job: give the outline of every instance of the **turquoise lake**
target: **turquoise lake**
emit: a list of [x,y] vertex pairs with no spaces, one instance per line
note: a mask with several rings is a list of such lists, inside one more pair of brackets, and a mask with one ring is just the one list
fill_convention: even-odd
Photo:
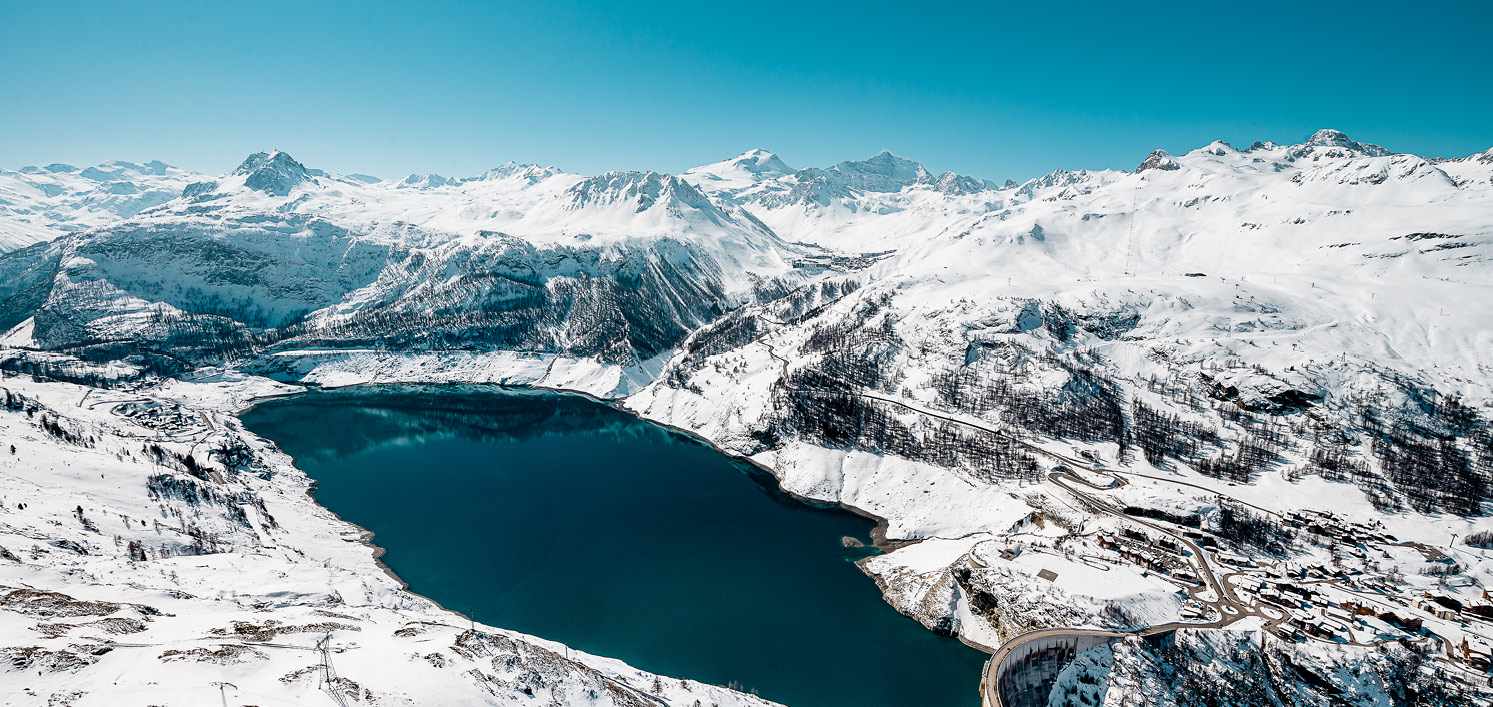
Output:
[[372,386],[319,392],[261,403],[241,416],[246,428],[276,443],[317,482],[316,500],[348,520],[374,532],[385,563],[416,592],[484,623],[534,634],[666,675],[721,685],[731,683],[792,707],[976,707],[983,654],[930,631],[895,611],[854,563],[875,550],[843,547],[842,536],[868,541],[873,522],[838,508],[815,507],[779,492],[773,477],[689,438],[578,396],[475,387]]

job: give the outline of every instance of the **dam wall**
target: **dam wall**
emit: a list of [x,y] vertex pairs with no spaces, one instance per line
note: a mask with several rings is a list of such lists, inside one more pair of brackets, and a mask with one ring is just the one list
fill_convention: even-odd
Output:
[[1080,653],[1118,639],[1112,636],[1081,634],[1066,634],[1036,638],[1023,644],[1008,654],[996,673],[997,687],[1002,707],[1040,707],[1046,703],[1056,678]]
[[1155,646],[1167,646],[1174,638],[1175,626],[1163,626],[1136,633],[1128,633],[1097,630],[1043,630],[1014,639],[997,651],[988,664],[982,683],[982,703],[984,707],[1042,707],[1046,704],[1059,674],[1083,652],[1129,637],[1138,637]]

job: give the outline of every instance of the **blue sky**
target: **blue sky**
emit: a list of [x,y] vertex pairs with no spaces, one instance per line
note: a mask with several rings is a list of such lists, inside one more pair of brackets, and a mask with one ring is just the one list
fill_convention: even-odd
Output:
[[1493,82],[1487,41],[1493,2],[1226,3],[770,2],[333,3],[257,1],[249,3],[0,2],[0,166],[157,159],[204,172],[226,172],[251,151],[283,148],[311,167],[392,177],[420,171],[466,176],[511,159],[587,173],[616,169],[681,170],[761,146],[797,167],[862,158],[887,149],[930,166],[992,179],[1032,177],[1058,168],[1133,168],[1155,147],[1181,152],[1219,138],[1244,146],[1254,140],[1301,141],[1317,127],[1335,127],[1358,139],[1418,154],[1462,156],[1493,146]]

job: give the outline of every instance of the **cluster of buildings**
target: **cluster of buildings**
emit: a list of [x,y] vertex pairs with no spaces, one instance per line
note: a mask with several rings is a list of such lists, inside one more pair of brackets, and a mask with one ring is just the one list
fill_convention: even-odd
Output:
[[1200,583],[1188,564],[1182,558],[1183,548],[1175,539],[1163,536],[1158,538],[1131,528],[1122,528],[1117,533],[1096,535],[1096,542],[1100,548],[1114,552],[1124,561],[1140,566],[1150,571],[1166,573],[1179,580],[1192,584]]
[[1262,590],[1259,595],[1262,601],[1272,604],[1286,613],[1286,619],[1281,623],[1279,632],[1294,639],[1315,638],[1320,640],[1352,642],[1352,629],[1367,629],[1367,618],[1376,619],[1410,637],[1421,634],[1423,620],[1406,613],[1402,614],[1357,600],[1331,597],[1307,586],[1283,583],[1274,585],[1274,590]]
[[146,428],[170,434],[193,431],[201,427],[201,420],[195,415],[174,404],[164,404],[153,402],[132,402],[119,405],[114,409],[114,413]]
[[818,254],[810,255],[793,260],[792,267],[807,269],[861,270],[895,253],[894,249],[880,252],[864,253],[856,255],[830,254]]
[[[1408,547],[1418,552],[1429,563],[1451,564],[1454,560],[1442,550],[1423,544],[1402,543],[1378,526],[1348,521],[1329,512],[1310,510],[1284,514],[1284,522],[1301,531],[1319,536],[1335,548],[1334,556],[1354,557],[1364,561],[1327,564],[1311,561],[1262,566],[1250,557],[1220,549],[1216,537],[1199,530],[1183,529],[1184,537],[1203,548],[1220,567],[1238,572],[1236,579],[1250,578],[1234,591],[1240,600],[1249,604],[1271,606],[1285,616],[1272,629],[1281,638],[1299,640],[1312,639],[1342,643],[1374,642],[1398,637],[1441,640],[1425,627],[1426,615],[1468,627],[1480,621],[1493,630],[1493,593],[1483,590],[1481,600],[1470,603],[1448,595],[1425,592],[1416,600],[1405,597],[1405,588],[1366,573],[1368,552],[1373,545]],[[1116,553],[1122,560],[1190,582],[1198,582],[1183,559],[1183,548],[1171,537],[1153,538],[1143,532],[1127,528],[1113,534],[1096,536],[1099,547]],[[1475,670],[1489,671],[1493,657],[1487,642],[1464,630],[1461,644],[1446,643],[1449,655]],[[1184,612],[1184,618],[1197,618],[1206,613],[1200,606]],[[1384,596],[1383,602],[1358,598],[1368,593]],[[1351,592],[1334,589],[1339,584],[1355,588]]]
[[[1478,600],[1468,603],[1446,595],[1424,592],[1414,603],[1415,607],[1440,619],[1455,622],[1467,629],[1478,626],[1493,633],[1493,593],[1484,587]],[[1470,667],[1485,671],[1493,667],[1493,655],[1487,642],[1471,635],[1465,630],[1459,647],[1463,659]]]
[[[1469,602],[1449,595],[1424,592],[1417,599],[1408,597],[1403,583],[1368,572],[1374,566],[1368,559],[1376,544],[1388,559],[1394,547],[1414,549],[1427,563],[1453,565],[1454,559],[1438,548],[1416,543],[1401,543],[1381,527],[1346,520],[1328,512],[1312,510],[1286,513],[1282,518],[1290,526],[1324,538],[1319,544],[1332,546],[1334,561],[1330,564],[1312,561],[1262,565],[1250,557],[1221,549],[1214,535],[1198,530],[1182,528],[1183,537],[1204,550],[1223,571],[1232,573],[1236,596],[1245,604],[1271,607],[1284,616],[1270,628],[1277,636],[1289,640],[1317,640],[1365,645],[1398,638],[1441,641],[1451,658],[1480,673],[1493,670],[1493,648],[1471,628],[1480,623],[1487,627],[1486,635],[1493,635],[1493,592],[1483,589],[1480,600]],[[1096,544],[1124,561],[1193,585],[1202,584],[1185,558],[1187,549],[1175,538],[1124,527],[1113,532],[1095,535]],[[1428,616],[1463,627],[1446,640],[1425,625]],[[1206,605],[1184,605],[1183,618],[1198,619],[1208,614]]]
[[1396,537],[1383,531],[1382,527],[1372,526],[1343,519],[1328,511],[1308,510],[1287,512],[1282,516],[1285,522],[1291,526],[1314,534],[1326,536],[1349,545],[1367,544],[1371,542],[1384,543],[1397,543]]

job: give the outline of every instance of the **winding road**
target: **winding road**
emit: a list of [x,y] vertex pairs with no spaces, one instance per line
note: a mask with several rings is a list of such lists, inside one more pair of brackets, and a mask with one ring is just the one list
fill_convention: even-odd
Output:
[[[1072,457],[1049,450],[964,416],[925,408],[907,401],[862,391],[786,388],[791,392],[815,395],[849,395],[893,405],[914,413],[980,430],[1070,467],[1048,473],[1048,481],[1072,495],[1083,505],[1096,513],[1112,516],[1173,538],[1191,554],[1185,559],[1202,581],[1204,595],[1211,593],[1212,599],[1194,599],[1208,608],[1218,618],[1205,622],[1174,622],[1128,631],[1076,628],[1047,628],[1021,634],[1001,644],[986,663],[981,680],[982,701],[986,707],[1004,707],[999,692],[1000,668],[1005,660],[1028,643],[1044,639],[1082,636],[1111,638],[1148,637],[1183,629],[1220,629],[1247,618],[1261,618],[1265,631],[1273,630],[1291,615],[1283,608],[1270,606],[1265,602],[1250,604],[1240,600],[1226,580],[1239,572],[1224,574],[1222,578],[1215,572],[1202,548],[1175,530],[1128,514],[1093,496],[1079,486],[1095,491],[1107,491],[1124,487],[1131,476],[1193,488],[1216,496],[1228,496],[1221,491],[1185,481],[1127,471],[1123,475],[1115,471],[1095,467]],[[780,366],[780,380],[786,380],[789,364],[770,343],[763,342],[771,356]],[[1100,486],[1080,477],[1069,469],[1078,469],[1112,479],[1110,485]],[[1274,517],[1281,517],[1280,513],[1229,496],[1233,501]],[[1371,646],[1386,642],[1360,643],[1351,641],[1334,644]],[[1342,580],[1332,579],[1321,583],[1336,584]]]

